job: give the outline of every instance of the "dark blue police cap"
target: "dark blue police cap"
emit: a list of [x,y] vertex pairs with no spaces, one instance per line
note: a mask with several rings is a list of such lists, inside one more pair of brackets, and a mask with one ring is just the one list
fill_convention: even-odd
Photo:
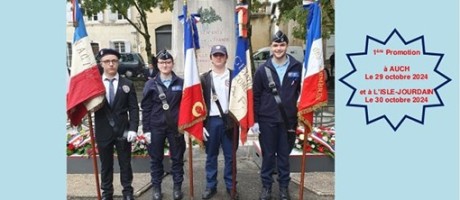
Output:
[[289,43],[288,37],[281,31],[278,31],[273,35],[272,42],[280,43],[284,42]]
[[157,54],[157,59],[165,60],[170,59],[173,61],[173,57],[166,49],[161,51]]
[[115,55],[119,60],[120,58],[120,54],[117,50],[106,48],[102,49],[101,49],[98,54],[97,57],[100,58],[101,58],[106,55]]

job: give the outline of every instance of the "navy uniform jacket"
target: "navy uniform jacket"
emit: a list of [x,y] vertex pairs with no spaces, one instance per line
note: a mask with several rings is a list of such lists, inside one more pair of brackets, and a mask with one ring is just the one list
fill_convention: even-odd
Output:
[[152,79],[146,82],[143,92],[143,98],[141,103],[142,113],[143,132],[151,132],[152,129],[162,128],[166,129],[168,127],[165,112],[162,107],[163,105],[161,99],[160,101],[157,85],[160,85],[165,93],[167,101],[169,105],[169,109],[170,115],[175,125],[177,126],[180,103],[181,102],[183,86],[183,79],[177,76],[173,73],[172,79],[168,89],[162,82],[159,74]]
[[283,119],[278,108],[278,104],[276,102],[269,86],[269,82],[266,74],[265,67],[268,67],[272,72],[272,76],[288,118],[289,124],[287,125],[295,130],[297,123],[297,101],[300,93],[301,81],[301,74],[302,64],[290,55],[287,56],[290,62],[285,73],[282,86],[280,86],[280,79],[271,61],[271,58],[257,68],[254,76],[253,83],[254,107],[254,112],[255,122],[283,122]]
[[[126,78],[119,76],[119,80],[117,90],[114,99],[114,103],[113,107],[110,106],[107,100],[104,100],[104,105],[99,110],[95,112],[95,131],[96,139],[98,142],[109,142],[116,138],[120,138],[123,136],[123,132],[128,131],[132,131],[137,132],[139,124],[139,110],[137,98],[135,89],[134,85],[132,81]],[[113,128],[110,122],[111,120],[113,120]]]

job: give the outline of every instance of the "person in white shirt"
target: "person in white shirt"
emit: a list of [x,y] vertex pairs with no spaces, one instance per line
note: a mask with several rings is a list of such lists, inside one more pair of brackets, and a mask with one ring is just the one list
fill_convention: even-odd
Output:
[[202,195],[202,199],[211,199],[217,192],[218,157],[220,148],[222,148],[225,162],[224,173],[224,182],[226,186],[229,196],[233,188],[232,183],[233,145],[238,145],[238,139],[233,142],[233,134],[238,134],[234,129],[238,130],[237,124],[234,119],[228,116],[228,111],[231,77],[232,71],[226,68],[228,56],[226,47],[222,45],[215,45],[211,48],[210,57],[212,64],[211,70],[201,75],[201,83],[205,102],[208,109],[208,114],[204,124],[203,136],[204,138],[207,157],[206,158],[206,188]]

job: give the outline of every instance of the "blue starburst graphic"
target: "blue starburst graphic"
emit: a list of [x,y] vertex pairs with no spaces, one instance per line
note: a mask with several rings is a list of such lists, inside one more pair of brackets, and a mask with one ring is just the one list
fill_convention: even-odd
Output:
[[366,120],[366,124],[370,124],[379,120],[384,119],[395,132],[407,118],[421,124],[425,124],[425,114],[426,108],[445,106],[438,91],[443,86],[452,80],[437,69],[440,64],[444,54],[440,53],[427,52],[425,48],[424,36],[420,36],[407,42],[395,28],[387,38],[383,41],[367,35],[364,52],[346,54],[347,58],[351,65],[352,70],[338,80],[353,90],[346,105],[352,107],[360,107],[364,108]]

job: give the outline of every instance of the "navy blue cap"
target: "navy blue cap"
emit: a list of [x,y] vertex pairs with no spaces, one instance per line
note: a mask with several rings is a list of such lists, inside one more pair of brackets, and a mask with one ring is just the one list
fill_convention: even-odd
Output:
[[273,35],[272,42],[280,43],[284,42],[289,43],[288,37],[281,31],[278,31]]
[[220,53],[225,55],[229,55],[227,53],[227,50],[225,46],[223,45],[215,45],[213,46],[212,46],[211,50],[210,55],[215,55],[213,54]]
[[157,54],[157,59],[165,60],[169,59],[173,60],[173,56],[165,49],[161,51]]
[[98,53],[97,57],[100,58],[101,58],[106,55],[115,55],[119,60],[120,58],[120,54],[117,50],[106,48],[102,49],[98,52]]

